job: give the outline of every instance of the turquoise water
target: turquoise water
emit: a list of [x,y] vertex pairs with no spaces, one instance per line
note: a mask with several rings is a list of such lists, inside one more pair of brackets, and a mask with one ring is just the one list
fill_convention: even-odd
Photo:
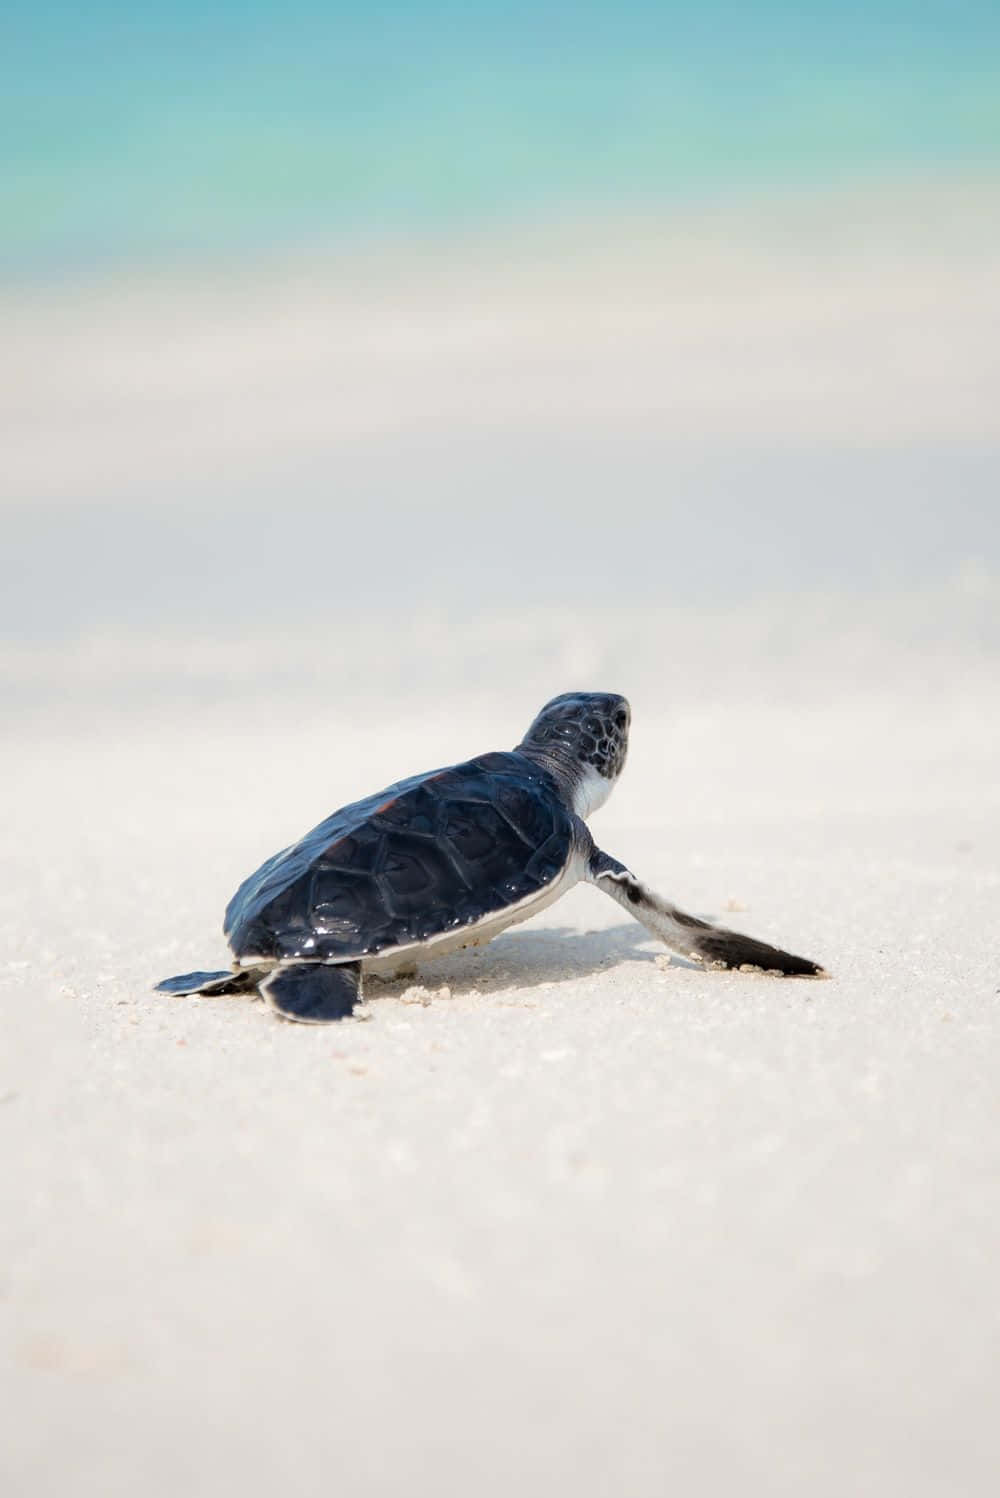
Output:
[[1000,167],[1000,5],[993,3],[756,4],[590,3],[459,5],[430,0],[336,4],[128,5],[99,0],[87,8],[43,0],[0,23],[0,263],[9,270],[43,270],[186,254],[544,221],[588,210],[658,209],[731,188],[837,184]]

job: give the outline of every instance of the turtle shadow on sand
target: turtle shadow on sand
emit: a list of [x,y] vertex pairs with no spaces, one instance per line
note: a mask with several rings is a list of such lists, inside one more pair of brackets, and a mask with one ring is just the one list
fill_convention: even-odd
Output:
[[488,945],[421,962],[415,974],[378,980],[371,987],[370,997],[398,998],[414,983],[426,986],[432,995],[435,988],[446,986],[456,994],[467,994],[473,991],[486,995],[518,987],[527,995],[540,985],[570,982],[635,961],[652,964],[659,956],[682,968],[696,966],[666,952],[645,930],[632,921],[614,927],[584,932],[566,926],[503,934]]

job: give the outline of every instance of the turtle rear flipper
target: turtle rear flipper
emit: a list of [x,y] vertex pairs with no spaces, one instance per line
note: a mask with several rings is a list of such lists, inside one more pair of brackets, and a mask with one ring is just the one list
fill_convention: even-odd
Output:
[[250,992],[256,988],[261,970],[252,968],[236,972],[195,972],[166,979],[155,985],[154,991],[180,996],[193,994],[220,995]]
[[307,1023],[329,1023],[351,1017],[355,1005],[361,998],[361,971],[359,963],[329,964],[314,962],[280,964],[260,982],[260,991],[267,1002],[278,1014],[289,1020]]

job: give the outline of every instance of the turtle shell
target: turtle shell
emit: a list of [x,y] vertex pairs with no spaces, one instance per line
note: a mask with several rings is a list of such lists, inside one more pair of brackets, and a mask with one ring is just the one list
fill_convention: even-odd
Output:
[[545,889],[563,871],[573,848],[573,819],[550,776],[518,753],[490,753],[449,768],[413,777],[337,811],[292,846],[272,857],[241,885],[227,908],[223,928],[236,957],[347,961],[428,940],[478,922]]

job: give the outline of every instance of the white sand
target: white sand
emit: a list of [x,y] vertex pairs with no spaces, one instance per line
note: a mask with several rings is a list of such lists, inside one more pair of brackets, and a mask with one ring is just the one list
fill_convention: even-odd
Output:
[[222,263],[214,270],[0,294],[5,353],[0,369],[2,488],[19,502],[141,496],[165,503],[235,487],[240,495],[284,481],[295,492],[321,490],[332,460],[411,444],[486,447],[500,434],[546,441],[604,436],[626,445],[659,436],[733,445],[829,441],[880,448],[902,441],[994,442],[1000,390],[996,329],[1000,315],[1000,183],[983,182],[790,200],[656,224],[582,226],[527,242],[469,244],[441,257],[424,252],[303,258],[252,271]]
[[[5,475],[0,838],[0,1149],[0,1476],[17,1496],[474,1495],[987,1498],[998,1472],[1000,1181],[1000,583],[996,195],[898,202],[890,233],[875,201],[735,233],[726,224],[593,251],[530,248],[510,263],[365,267],[310,266],[258,280],[77,288],[8,309],[0,416]],[[375,987],[371,1021],[319,1029],[283,1025],[250,999],[173,1000],[148,992],[162,975],[225,962],[220,912],[240,877],[335,806],[412,771],[513,742],[546,696],[576,685],[627,691],[634,704],[633,750],[624,782],[594,824],[599,840],[672,898],[828,963],[832,982],[800,984],[671,965],[610,900],[585,888],[489,948],[426,969],[423,994]]]
[[458,695],[347,719],[295,710],[286,726],[246,732],[210,715],[203,737],[118,714],[109,737],[40,735],[5,745],[4,924],[11,951],[4,972],[2,1293],[5,1433],[2,1460],[16,1493],[149,1493],[634,1493],[989,1494],[996,1473],[1000,1351],[995,1291],[1000,1203],[999,711],[985,676],[929,698],[895,687],[784,706],[658,700],[649,683],[637,694],[632,764],[595,828],[604,844],[677,899],[827,961],[832,982],[800,984],[675,967],[599,892],[580,889],[527,928],[423,972],[429,1006],[402,983],[373,988],[372,1021],[330,1029],[284,1026],[252,1000],[170,1000],[146,992],[155,977],[224,958],[217,918],[232,887],[253,862],[338,802],[404,771],[512,738],[536,704],[509,689],[490,705]]

